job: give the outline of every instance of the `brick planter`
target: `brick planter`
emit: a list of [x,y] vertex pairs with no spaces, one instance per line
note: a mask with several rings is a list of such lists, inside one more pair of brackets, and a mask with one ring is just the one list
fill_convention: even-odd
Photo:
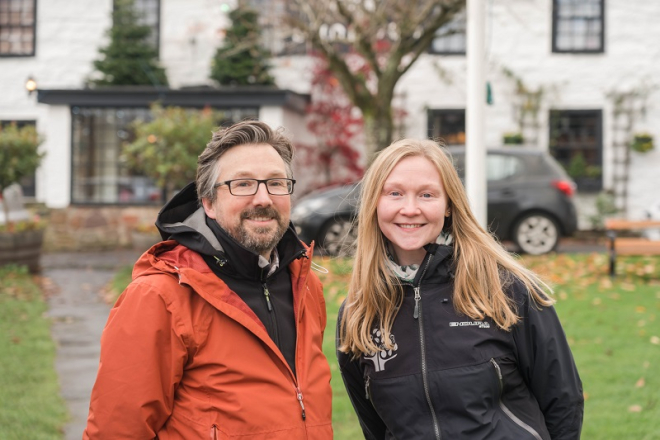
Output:
[[22,265],[26,265],[31,273],[36,273],[40,271],[40,259],[42,250],[44,230],[30,230],[32,231],[12,232],[0,232],[0,266],[11,264]]

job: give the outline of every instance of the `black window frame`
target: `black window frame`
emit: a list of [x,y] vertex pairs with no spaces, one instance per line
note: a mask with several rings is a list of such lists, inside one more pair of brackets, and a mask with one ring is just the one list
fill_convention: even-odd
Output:
[[[37,8],[38,4],[37,0],[21,0],[26,3],[32,2],[33,13],[33,17],[31,29],[32,35],[32,44],[31,51],[22,53],[3,52],[1,44],[0,45],[0,58],[32,57],[36,56],[37,36],[37,24],[38,12]],[[10,27],[17,28],[28,28],[29,25],[13,25]],[[6,1],[7,7],[12,0],[0,0],[0,8],[4,5],[1,2]],[[2,34],[2,23],[0,20],[0,39]]]
[[[445,141],[447,146],[458,145],[465,145],[465,136],[466,110],[463,108],[452,108],[450,109],[427,109],[427,132],[429,138],[439,138],[444,141]],[[463,142],[449,142],[439,133],[436,134],[434,131],[434,119],[439,116],[448,115],[455,115],[460,113],[463,120]],[[460,132],[456,135],[460,136]]]
[[[566,159],[557,154],[557,149],[562,149],[566,151],[586,151],[590,149],[596,152],[595,159],[590,161],[588,156],[583,155],[588,166],[596,166],[601,168],[600,177],[591,177],[587,176],[579,177],[572,177],[576,182],[579,190],[583,192],[597,192],[603,189],[603,109],[551,109],[549,112],[549,136],[548,151],[552,157],[560,163],[564,169],[568,171],[572,158]],[[553,119],[558,112],[562,117],[567,116],[589,116],[597,118],[594,127],[594,148],[583,148],[568,145],[558,147],[553,144],[553,132],[555,128]]]
[[[465,7],[463,10],[455,15],[452,20],[444,24],[436,33],[436,35],[427,50],[427,53],[435,55],[452,56],[465,56],[467,48],[467,11]],[[434,42],[438,39],[453,38],[456,35],[462,35],[464,44],[462,50],[434,50]],[[461,32],[457,32],[451,35],[437,35],[439,33],[441,34],[445,29],[460,25],[461,23],[456,20],[462,19],[462,34]]]
[[[557,46],[559,22],[561,19],[559,12],[561,0],[553,0],[552,11],[552,52],[561,54],[565,53],[570,54],[601,54],[605,52],[605,33],[606,29],[605,16],[605,0],[594,0],[600,2],[600,30],[599,49],[564,49]],[[581,17],[571,16],[568,20],[573,20],[580,19],[584,21],[590,21],[595,19],[592,17]]]

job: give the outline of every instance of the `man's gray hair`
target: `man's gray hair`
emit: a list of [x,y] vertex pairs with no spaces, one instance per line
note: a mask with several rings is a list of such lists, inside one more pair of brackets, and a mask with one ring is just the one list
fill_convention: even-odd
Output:
[[253,120],[245,120],[226,128],[222,128],[213,133],[211,140],[198,158],[196,184],[200,205],[204,197],[212,203],[216,201],[217,193],[213,188],[220,172],[217,162],[223,154],[232,147],[248,144],[269,144],[276,150],[285,163],[287,176],[292,179],[292,164],[294,153],[294,148],[290,140],[284,133],[282,126],[276,130],[272,130],[268,125],[262,122]]

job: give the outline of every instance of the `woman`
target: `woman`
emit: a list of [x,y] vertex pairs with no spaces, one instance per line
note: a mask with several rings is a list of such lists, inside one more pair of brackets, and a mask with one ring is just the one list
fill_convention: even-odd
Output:
[[338,324],[338,357],[342,376],[367,439],[533,439],[579,439],[583,412],[582,386],[570,350],[545,285],[537,276],[520,265],[478,224],[469,207],[464,188],[448,156],[434,141],[405,139],[394,143],[379,154],[363,179],[354,270]]

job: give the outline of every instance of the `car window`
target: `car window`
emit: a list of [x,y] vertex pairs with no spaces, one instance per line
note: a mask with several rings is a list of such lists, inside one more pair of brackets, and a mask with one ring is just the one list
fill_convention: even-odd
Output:
[[520,173],[522,169],[522,162],[520,158],[512,156],[496,154],[491,154],[487,156],[486,167],[488,181],[495,181],[507,179]]
[[[487,181],[496,181],[503,180],[522,173],[524,169],[522,159],[514,156],[498,154],[488,154],[486,163]],[[454,154],[452,157],[454,165],[461,179],[464,179],[465,173],[465,156],[462,154]]]

